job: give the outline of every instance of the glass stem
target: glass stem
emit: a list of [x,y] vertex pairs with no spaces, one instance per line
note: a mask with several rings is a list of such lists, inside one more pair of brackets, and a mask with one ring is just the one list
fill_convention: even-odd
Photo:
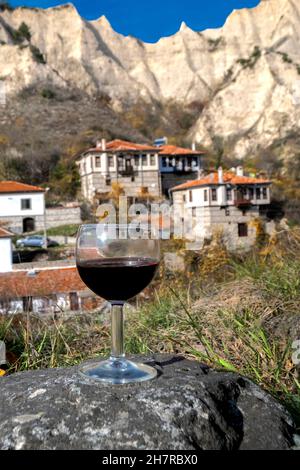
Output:
[[111,308],[111,359],[115,361],[116,360],[121,359],[125,357],[124,348],[124,320],[123,309],[124,303],[112,303]]

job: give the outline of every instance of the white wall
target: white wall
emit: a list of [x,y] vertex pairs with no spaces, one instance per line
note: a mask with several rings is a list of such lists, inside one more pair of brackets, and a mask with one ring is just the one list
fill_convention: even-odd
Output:
[[[217,200],[215,201],[212,200],[212,187],[191,188],[190,190],[182,191],[177,191],[186,195],[186,207],[189,208],[195,207],[216,206],[224,206],[222,205],[235,206],[234,198],[235,196],[233,187],[231,188],[232,194],[232,199],[227,202],[226,186],[216,186],[215,188],[217,191]],[[271,188],[267,187],[267,198],[263,200],[262,191],[263,186],[261,186],[261,199],[256,199],[256,190],[254,187],[254,196],[251,201],[254,205],[261,205],[270,204],[270,189]],[[204,202],[204,191],[207,190],[208,200]],[[192,202],[190,202],[190,191],[192,191]],[[173,194],[173,198],[176,193],[175,191]],[[245,196],[248,197],[248,194]]]
[[[101,173],[105,175],[108,173],[116,171],[116,163],[117,155],[106,153],[98,153],[88,154],[81,158],[79,162],[79,170],[80,176],[87,175],[91,173]],[[158,154],[150,153],[146,153],[147,157],[145,163],[141,167],[141,157],[138,161],[138,166],[133,166],[137,170],[141,170],[142,167],[144,171],[145,170],[154,171],[159,169]],[[96,167],[95,161],[96,157],[101,157],[101,167]],[[150,155],[155,155],[155,165],[150,165]],[[113,157],[113,166],[109,168],[109,156]],[[132,161],[137,161],[132,154]],[[127,155],[124,153],[124,160]],[[128,156],[131,154],[128,152]]]
[[1,273],[10,272],[12,271],[12,246],[11,239],[9,238],[0,238],[0,271]]
[[[44,193],[30,193],[14,194],[0,194],[0,217],[7,217],[18,216],[27,217],[39,215],[44,215]],[[31,210],[21,210],[21,199],[31,199]]]

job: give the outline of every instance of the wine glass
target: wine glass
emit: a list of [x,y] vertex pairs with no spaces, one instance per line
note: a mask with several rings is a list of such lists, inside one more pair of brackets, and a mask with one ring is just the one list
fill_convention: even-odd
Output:
[[92,224],[81,226],[77,235],[76,254],[76,263],[79,274],[84,283],[95,293],[111,303],[111,354],[109,359],[92,365],[82,366],[81,373],[93,379],[114,384],[120,384],[150,380],[157,376],[157,370],[147,365],[133,362],[125,359],[124,348],[124,330],[123,309],[125,302],[138,294],[147,287],[154,277],[159,265],[160,251],[159,240],[151,238],[154,233],[142,229],[138,232],[129,225],[117,225]]

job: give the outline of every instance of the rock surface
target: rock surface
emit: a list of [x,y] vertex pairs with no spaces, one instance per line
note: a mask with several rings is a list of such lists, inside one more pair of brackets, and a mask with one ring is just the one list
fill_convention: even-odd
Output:
[[[300,2],[293,0],[262,0],[256,8],[236,10],[231,14],[222,28],[196,32],[183,23],[179,31],[172,36],[160,39],[156,44],[147,44],[131,36],[126,37],[114,31],[105,16],[90,22],[80,17],[76,9],[70,4],[48,9],[17,8],[13,12],[5,11],[0,14],[0,57],[1,81],[5,86],[8,94],[16,94],[25,87],[39,85],[79,89],[92,95],[98,93],[110,96],[115,109],[142,100],[151,104],[155,102],[165,103],[172,99],[184,106],[193,103],[201,104],[195,110],[195,124],[190,131],[189,138],[210,147],[216,134],[229,143],[231,153],[239,157],[250,155],[266,147],[283,144],[280,148],[280,157],[287,158],[291,155],[300,126]],[[19,44],[14,33],[24,21],[31,31],[31,45],[38,48],[46,62],[37,61],[27,40]]]
[[250,381],[236,374],[214,371],[196,362],[189,361],[179,356],[157,356],[146,360],[155,366],[160,374],[158,378],[147,383],[121,386],[102,385],[81,377],[76,368],[47,370],[21,373],[1,379],[0,425],[0,449],[143,449],[152,450],[265,449],[289,449],[293,444],[293,423],[288,413],[271,397]]

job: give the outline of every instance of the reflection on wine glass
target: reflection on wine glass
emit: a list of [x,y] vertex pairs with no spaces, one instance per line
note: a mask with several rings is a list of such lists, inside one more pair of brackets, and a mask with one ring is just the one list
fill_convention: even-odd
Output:
[[77,269],[82,280],[93,292],[111,303],[112,328],[112,348],[110,358],[95,365],[90,365],[80,368],[83,374],[94,379],[115,384],[144,381],[154,378],[157,374],[156,370],[149,366],[128,361],[125,357],[124,348],[123,306],[125,302],[140,293],[152,280],[159,265],[159,240],[149,239],[143,230],[130,239],[130,227],[117,225],[108,227],[104,225],[84,225],[80,227],[77,238],[76,255]]

